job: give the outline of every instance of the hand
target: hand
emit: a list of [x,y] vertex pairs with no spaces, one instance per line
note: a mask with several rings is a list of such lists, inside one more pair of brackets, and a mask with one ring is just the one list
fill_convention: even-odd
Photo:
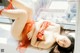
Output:
[[32,32],[32,31],[28,33],[27,36],[29,40],[31,39],[33,35]]
[[32,36],[33,38],[34,30],[34,25],[31,30],[27,35],[28,39],[31,40]]
[[37,37],[38,41],[44,41],[45,39],[44,35],[42,36],[38,35],[40,36]]

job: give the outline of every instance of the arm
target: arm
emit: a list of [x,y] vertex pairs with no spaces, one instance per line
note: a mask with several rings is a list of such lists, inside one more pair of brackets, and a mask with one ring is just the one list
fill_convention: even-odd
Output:
[[3,15],[8,17],[12,19],[15,19],[19,17],[19,15],[23,15],[23,17],[26,12],[28,16],[28,20],[32,20],[32,10],[26,6],[23,2],[20,1],[22,0],[12,0],[12,3],[16,8],[20,8],[18,9],[11,9],[13,10],[9,9],[11,10],[5,10],[5,9],[0,13]]
[[[34,29],[36,30],[33,36],[31,41],[31,45],[35,47],[46,49],[50,48],[55,42],[55,37],[57,32],[58,34],[60,30],[59,28],[61,28],[56,26],[59,26],[54,23],[54,25],[50,26],[45,30],[45,35],[44,33],[45,39],[44,41],[37,41],[37,37],[36,37],[39,30],[38,29]],[[36,23],[36,25],[37,25],[37,24]],[[36,26],[36,28],[37,28],[37,27]],[[39,28],[39,27],[38,26],[38,28]]]
[[27,6],[24,2],[21,1],[23,0],[12,0],[12,5],[16,7],[17,8],[27,10],[32,10],[28,7]]
[[35,47],[45,49],[47,49],[51,47],[55,41],[53,37],[51,38],[52,37],[48,37],[43,41],[37,41],[37,36],[36,38],[37,33],[35,33],[32,38],[31,43],[32,46]]
[[33,12],[32,9],[31,9],[23,2],[21,1],[23,0],[12,0],[13,7],[14,6],[17,8],[25,10],[28,14],[29,17],[28,20],[32,20],[32,16]]
[[[37,30],[37,27],[36,28],[33,36],[31,40],[31,45],[35,47],[46,49],[50,48],[53,44],[55,42],[54,38],[51,36],[46,37],[44,41],[37,41],[37,37],[36,37],[39,30],[39,25]],[[40,24],[39,24],[40,25]]]
[[25,16],[25,13],[27,15],[26,11],[21,9],[8,10],[4,9],[1,14],[4,16],[6,16],[10,18],[11,19],[18,19],[20,17]]

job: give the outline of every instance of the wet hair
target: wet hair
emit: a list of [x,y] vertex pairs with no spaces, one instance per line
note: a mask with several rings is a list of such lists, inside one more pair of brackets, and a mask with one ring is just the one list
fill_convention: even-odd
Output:
[[55,51],[54,50],[57,45],[58,47],[57,48],[60,53],[74,53],[74,46],[75,42],[74,37],[73,37],[70,35],[66,36],[70,39],[71,43],[71,45],[67,48],[66,48],[59,46],[56,42],[53,46],[53,47],[49,53],[55,53]]

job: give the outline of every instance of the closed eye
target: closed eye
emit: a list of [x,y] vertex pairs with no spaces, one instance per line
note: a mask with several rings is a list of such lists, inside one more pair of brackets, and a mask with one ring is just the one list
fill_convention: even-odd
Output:
[[66,44],[63,44],[63,48],[65,45]]
[[67,42],[65,40],[62,41]]

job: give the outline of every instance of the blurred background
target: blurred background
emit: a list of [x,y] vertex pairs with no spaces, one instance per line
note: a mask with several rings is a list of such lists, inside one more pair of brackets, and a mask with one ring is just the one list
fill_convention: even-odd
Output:
[[[56,23],[61,25],[64,29],[70,32],[69,34],[74,36],[75,34],[76,25],[77,11],[77,0],[21,0],[23,3],[33,10],[33,19],[36,21],[41,20],[39,19],[49,20],[53,22],[57,22]],[[11,29],[11,26],[12,24],[15,20],[10,19],[4,16],[0,16],[0,41],[1,39],[0,44],[0,48],[2,49],[3,48],[4,49],[5,47],[5,53],[12,53],[13,50],[15,53],[18,53],[15,48],[17,47],[18,42],[12,37],[10,29]],[[46,50],[42,50],[36,49],[36,50],[32,48],[28,48],[27,51],[27,53],[32,53],[30,52],[35,53],[35,51],[38,53],[46,53],[50,52]],[[0,9],[2,9],[9,4],[7,1],[8,0],[0,0]],[[9,50],[7,49],[8,47],[9,49]],[[12,51],[9,51],[10,49]]]
[[[77,5],[77,0],[22,0],[22,3],[23,1],[25,5],[26,5],[33,10],[34,14],[33,12],[33,19],[36,21],[42,18],[43,19],[51,20],[52,21],[62,25],[65,29],[70,29],[75,30],[76,18],[76,10],[77,12],[76,8],[77,10],[76,3]],[[13,23],[13,20],[12,19],[8,19],[4,16],[0,16],[0,23],[4,23],[9,24]],[[3,9],[5,5],[6,7],[8,4],[7,0],[0,0],[0,9]],[[66,27],[67,26],[69,27]]]

